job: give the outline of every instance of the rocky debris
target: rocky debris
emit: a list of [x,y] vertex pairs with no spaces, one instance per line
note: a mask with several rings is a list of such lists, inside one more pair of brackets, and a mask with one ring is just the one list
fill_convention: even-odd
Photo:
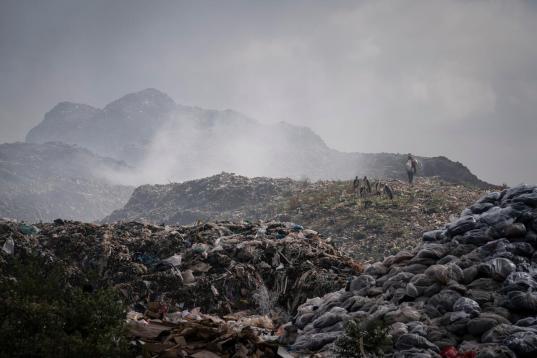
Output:
[[[331,237],[336,245],[349,255],[361,260],[377,260],[405,249],[413,249],[419,242],[419,237],[423,232],[431,230],[448,221],[451,215],[458,213],[487,192],[483,189],[469,186],[450,184],[435,178],[417,178],[414,187],[397,180],[384,181],[393,189],[395,196],[392,201],[387,196],[370,195],[361,198],[350,181],[295,181],[290,179],[250,178],[228,173],[223,173],[212,177],[181,183],[162,185],[145,185],[137,188],[125,207],[112,213],[104,222],[127,221],[142,221],[157,224],[191,224],[199,220],[275,220],[297,222],[318,231],[327,237]],[[434,241],[440,232],[431,232],[428,239]],[[484,210],[484,206],[493,204],[486,203],[476,210]]]
[[125,204],[132,192],[132,187],[114,184],[104,177],[105,172],[124,168],[125,165],[114,160],[97,156],[85,149],[59,143],[34,144],[24,143],[0,144],[0,217],[7,217],[30,222],[50,221],[58,217],[88,221],[94,221],[99,219]]
[[537,357],[537,240],[537,203],[532,199],[537,192],[537,187],[523,185],[498,192],[486,194],[468,209],[463,210],[461,216],[441,229],[423,234],[423,243],[410,252],[402,251],[379,262],[366,266],[364,273],[351,280],[347,288],[308,300],[299,307],[292,323],[298,334],[291,347],[294,351],[310,351],[323,350],[329,354],[332,342],[342,334],[345,322],[354,319],[365,322],[378,320],[389,326],[393,345],[390,354],[394,357],[450,357],[470,356],[483,357]]
[[53,223],[38,224],[29,233],[25,224],[12,221],[0,221],[0,255],[14,255],[22,261],[29,252],[37,253],[66,263],[76,283],[78,276],[95,277],[93,282],[77,282],[77,284],[96,287],[108,286],[118,289],[132,308],[154,319],[161,318],[164,313],[198,308],[203,312],[223,315],[245,310],[260,314],[269,314],[277,322],[285,322],[306,299],[324,294],[345,286],[347,278],[360,272],[361,264],[341,254],[315,232],[295,224],[277,222],[239,223],[223,222],[184,226],[160,226],[132,223],[101,225],[58,220]]

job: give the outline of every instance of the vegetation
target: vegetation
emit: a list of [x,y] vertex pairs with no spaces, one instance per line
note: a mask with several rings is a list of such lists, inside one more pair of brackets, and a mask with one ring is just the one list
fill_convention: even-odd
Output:
[[87,285],[83,288],[72,286],[62,264],[49,262],[45,258],[37,256],[27,256],[22,261],[20,257],[9,259],[14,261],[3,267],[10,270],[2,273],[0,303],[0,356],[5,357],[117,357],[128,356],[128,342],[124,332],[125,308],[115,291],[108,289],[93,289]]
[[[318,231],[324,235],[333,238],[333,242],[347,254],[356,259],[374,261],[396,253],[403,249],[411,249],[420,243],[422,233],[443,226],[453,214],[457,215],[466,207],[470,205],[488,190],[481,188],[447,183],[435,178],[417,177],[414,186],[395,180],[385,181],[393,190],[394,198],[390,199],[385,195],[369,195],[362,197],[354,192],[351,181],[324,181],[312,183],[305,187],[297,187],[283,200],[275,200],[270,203],[271,207],[270,213],[279,213],[279,219],[295,222]],[[250,216],[270,218],[269,211],[264,208],[260,208]]]
[[381,320],[364,321],[350,320],[345,325],[345,333],[334,342],[334,351],[339,357],[346,358],[364,358],[383,357],[385,352],[391,348],[392,344],[391,338],[388,334],[388,326]]

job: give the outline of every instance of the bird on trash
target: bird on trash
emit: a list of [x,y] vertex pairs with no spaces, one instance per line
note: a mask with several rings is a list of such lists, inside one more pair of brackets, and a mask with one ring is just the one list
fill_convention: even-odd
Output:
[[393,200],[394,197],[392,189],[386,184],[385,184],[383,188],[383,192],[387,195],[390,200]]
[[368,193],[371,193],[371,185],[367,177],[368,176],[364,176],[363,181]]
[[360,193],[361,185],[360,179],[356,176],[353,182],[353,192],[356,193]]

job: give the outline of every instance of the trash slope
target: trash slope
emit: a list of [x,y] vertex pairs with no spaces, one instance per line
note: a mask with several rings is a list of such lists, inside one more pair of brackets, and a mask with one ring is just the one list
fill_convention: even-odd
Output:
[[361,197],[355,192],[351,181],[326,181],[312,182],[287,179],[251,178],[225,173],[211,177],[183,183],[164,185],[147,185],[137,188],[124,208],[117,210],[103,221],[108,222],[137,220],[157,224],[190,224],[200,220],[274,220],[296,222],[318,231],[329,238],[348,255],[360,260],[377,260],[405,249],[411,249],[416,246],[422,233],[437,227],[448,221],[450,216],[459,212],[493,187],[486,189],[467,185],[447,183],[437,178],[417,178],[414,187],[398,180],[381,181],[391,187],[395,195],[393,201],[382,195],[370,195]]
[[343,333],[345,321],[354,320],[364,323],[375,321],[387,326],[392,340],[391,352],[394,357],[441,357],[458,357],[457,352],[466,357],[537,357],[537,275],[537,186],[520,186],[506,190],[485,195],[468,209],[464,210],[460,218],[441,229],[424,233],[422,244],[413,251],[403,251],[366,267],[365,272],[352,280],[347,288],[308,301],[298,308],[298,313],[293,321],[294,332],[299,334],[292,347],[295,351],[309,351],[324,350],[329,357],[335,347],[331,345]]

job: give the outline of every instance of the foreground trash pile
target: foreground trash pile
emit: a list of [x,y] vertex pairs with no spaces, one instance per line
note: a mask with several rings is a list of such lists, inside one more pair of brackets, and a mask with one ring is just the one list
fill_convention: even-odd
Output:
[[11,221],[0,221],[0,272],[10,258],[37,252],[48,259],[65,261],[74,280],[83,273],[94,272],[96,280],[79,282],[81,286],[117,287],[130,307],[127,323],[132,340],[148,357],[332,357],[338,355],[349,357],[434,358],[508,358],[537,357],[537,187],[520,186],[486,194],[443,228],[423,233],[421,244],[411,251],[403,250],[378,262],[364,265],[342,254],[316,232],[288,222],[221,222],[182,226],[160,226],[137,223],[101,225],[59,221],[49,224],[30,225]]
[[390,186],[395,195],[393,200],[374,194],[362,197],[354,190],[352,181],[297,181],[289,179],[249,178],[228,173],[224,173],[207,178],[165,185],[145,185],[137,188],[124,208],[117,210],[103,221],[108,223],[118,221],[139,221],[157,224],[190,224],[200,220],[271,220],[296,222],[320,232],[323,236],[332,238],[334,244],[344,252],[359,260],[377,260],[405,249],[413,249],[419,242],[419,238],[423,232],[436,228],[449,220],[450,215],[459,213],[462,209],[471,204],[486,192],[486,188],[444,182],[436,178],[417,178],[414,187],[398,180],[382,181]]
[[196,312],[183,311],[164,315],[162,320],[149,320],[139,313],[133,312],[129,313],[128,325],[130,333],[144,342],[144,350],[148,353],[166,357],[196,357],[200,358],[227,357],[277,357],[278,352],[289,352],[278,344],[279,337],[273,334],[275,328],[271,319],[266,316],[244,316],[239,314],[227,315],[222,318],[212,315],[207,315]]
[[[359,263],[341,254],[315,232],[295,224],[277,222],[239,223],[223,222],[174,227],[132,223],[101,225],[57,220],[53,223],[33,225],[11,221],[0,221],[0,274],[7,261],[2,258],[14,255],[22,260],[29,252],[37,253],[50,259],[64,261],[77,285],[85,287],[113,287],[119,290],[131,309],[129,320],[133,334],[145,343],[145,349],[168,356],[170,347],[177,354],[193,354],[204,349],[225,356],[265,356],[278,348],[274,338],[275,330],[279,325],[288,321],[298,306],[308,298],[320,296],[345,286],[348,277],[359,273],[362,268]],[[91,277],[88,273],[94,274],[95,280],[76,282],[78,277]],[[197,357],[213,357],[206,353]]]
[[464,210],[460,218],[441,229],[424,233],[422,244],[412,252],[402,251],[379,262],[367,266],[364,273],[352,279],[347,288],[308,301],[299,307],[289,332],[299,332],[291,347],[295,351],[311,351],[324,350],[329,357],[337,338],[343,335],[345,322],[354,319],[361,323],[378,322],[387,327],[392,344],[389,354],[393,357],[537,357],[537,187],[521,186],[484,196],[468,209]]

